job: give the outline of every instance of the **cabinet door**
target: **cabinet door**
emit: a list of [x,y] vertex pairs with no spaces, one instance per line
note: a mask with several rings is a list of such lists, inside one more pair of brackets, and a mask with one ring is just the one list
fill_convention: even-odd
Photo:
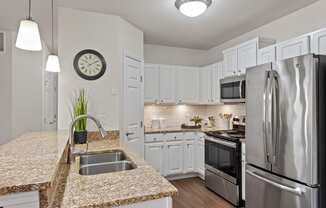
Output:
[[204,144],[204,137],[202,136],[197,140],[195,157],[196,159],[196,171],[202,176],[200,177],[204,177],[205,171],[205,161]]
[[150,144],[145,144],[145,160],[152,166],[162,175],[164,175],[164,160],[163,162],[164,157],[163,152],[164,154],[164,144],[162,143],[148,143]]
[[298,38],[287,41],[284,42],[277,45],[277,60],[282,60],[299,56],[308,54],[309,52],[310,54],[310,36],[303,36]]
[[321,30],[323,31],[319,31],[313,34],[313,53],[318,54],[326,55],[326,30]]
[[241,158],[242,170],[242,199],[245,200],[245,167],[246,169],[245,164],[246,164],[245,153],[245,143],[243,143],[241,144],[242,154]]
[[179,174],[183,172],[183,142],[170,142],[166,144],[166,155],[165,153],[166,163],[165,165],[166,169],[166,175],[172,175]]
[[174,73],[175,71],[173,67],[174,66],[161,65],[159,71],[160,83],[159,81],[160,88],[159,86],[160,103],[170,104],[175,103],[176,103],[175,96],[175,77]]
[[246,72],[246,68],[254,66],[258,65],[257,64],[257,41],[250,41],[250,42],[246,44],[239,47],[238,50],[238,65],[237,70],[238,68],[237,74],[245,74]]
[[223,62],[221,62],[214,64],[212,67],[212,72],[213,70],[212,77],[212,100],[214,104],[220,104],[220,79],[224,78],[223,77]]
[[179,103],[194,104],[198,104],[199,102],[199,95],[198,97],[199,91],[199,70],[198,68],[190,67],[181,67],[177,69],[177,102]]
[[238,59],[237,54],[237,48],[232,48],[234,49],[228,49],[228,50],[223,52],[224,54],[224,69],[223,76],[226,77],[231,76],[236,74],[237,70],[238,62],[237,64]]
[[276,60],[276,49],[275,45],[271,46],[268,47],[264,48],[263,48],[258,51],[258,64],[263,64],[273,62],[277,61]]
[[154,103],[158,102],[159,98],[159,66],[157,65],[149,64],[145,64],[144,69],[144,102],[147,103]]
[[200,92],[199,97],[200,95],[200,103],[203,104],[208,104],[212,103],[212,93],[213,85],[212,87],[213,81],[212,72],[213,74],[212,66],[207,66],[200,69],[199,78],[200,76]]
[[195,161],[194,157],[195,155],[194,146],[194,141],[188,141],[184,143],[184,173],[188,173],[195,172]]

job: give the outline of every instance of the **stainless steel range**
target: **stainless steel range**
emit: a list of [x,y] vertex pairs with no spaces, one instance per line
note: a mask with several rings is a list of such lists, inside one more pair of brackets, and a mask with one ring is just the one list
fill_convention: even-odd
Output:
[[218,194],[234,205],[238,206],[242,205],[241,196],[241,181],[242,183],[241,174],[241,144],[240,139],[244,139],[245,135],[244,126],[240,125],[234,125],[235,129],[231,130],[219,131],[211,131],[205,132],[207,136],[205,139],[205,179],[206,187],[210,189]]

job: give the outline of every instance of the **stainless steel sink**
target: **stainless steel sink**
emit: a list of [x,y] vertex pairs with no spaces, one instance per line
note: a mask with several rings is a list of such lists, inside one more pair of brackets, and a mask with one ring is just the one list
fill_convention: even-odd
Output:
[[116,172],[130,170],[134,169],[134,165],[129,161],[124,160],[126,161],[122,161],[103,163],[93,164],[89,165],[81,166],[79,170],[79,174],[82,175],[94,175],[98,174]]
[[135,168],[136,166],[128,159],[123,151],[117,150],[115,151],[110,151],[95,153],[88,153],[80,156],[80,165],[79,174],[84,175],[94,175],[98,174],[114,172],[130,170]]
[[80,163],[81,167],[83,165],[100,163],[113,162],[127,160],[125,153],[119,150],[114,150],[112,151],[108,151],[96,153],[88,153],[80,156]]

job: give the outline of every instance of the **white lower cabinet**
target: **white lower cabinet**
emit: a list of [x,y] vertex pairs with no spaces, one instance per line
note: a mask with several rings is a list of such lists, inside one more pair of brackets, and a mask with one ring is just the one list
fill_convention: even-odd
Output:
[[145,134],[145,160],[157,170],[161,175],[166,176],[171,176],[185,174],[191,174],[198,173],[202,178],[204,173],[204,142],[203,135],[198,133],[192,132],[188,132],[184,133],[178,133],[156,134]]
[[170,142],[166,144],[166,151],[165,158],[167,159],[166,162],[166,175],[174,175],[183,173],[183,142]]
[[246,158],[245,147],[245,143],[242,143],[241,145],[242,153],[241,157],[242,171],[242,194],[243,192],[242,197],[242,199],[245,200],[245,178],[246,172],[245,174],[246,168]]
[[186,173],[196,172],[195,171],[195,158],[194,160],[195,154],[195,142],[193,141],[186,141],[184,144],[184,168],[183,172]]
[[7,208],[39,208],[39,193],[38,191],[35,191],[31,192],[27,192],[17,193],[6,195],[0,197],[0,207]]
[[145,155],[146,161],[158,171],[161,175],[165,175],[164,170],[164,143],[147,143],[149,144],[145,144]]

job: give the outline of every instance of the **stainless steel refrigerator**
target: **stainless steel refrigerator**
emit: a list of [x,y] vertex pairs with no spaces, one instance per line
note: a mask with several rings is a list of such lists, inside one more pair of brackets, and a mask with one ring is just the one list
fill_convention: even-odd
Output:
[[325,136],[326,124],[325,120],[326,96],[326,56],[306,55],[281,61],[275,64],[267,64],[247,69],[246,78],[247,95],[246,100],[246,158],[247,162],[246,169],[246,208],[326,208],[326,202],[325,181],[326,177],[325,164],[326,159]]

